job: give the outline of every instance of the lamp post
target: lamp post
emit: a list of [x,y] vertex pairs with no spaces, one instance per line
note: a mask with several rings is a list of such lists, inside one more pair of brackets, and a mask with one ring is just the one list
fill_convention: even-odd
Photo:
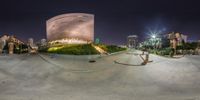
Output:
[[154,33],[151,37],[153,38],[151,39],[155,39],[157,37]]
[[151,37],[153,47],[156,48],[156,41],[157,35],[156,34],[152,34]]

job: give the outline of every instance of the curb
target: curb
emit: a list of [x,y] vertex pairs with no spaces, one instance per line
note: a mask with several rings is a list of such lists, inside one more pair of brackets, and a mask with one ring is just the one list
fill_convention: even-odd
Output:
[[128,64],[117,62],[115,59],[114,63],[123,65],[130,66],[146,66],[142,64],[138,65]]
[[151,54],[153,55],[165,58],[172,59],[180,59],[184,57],[186,56],[184,55],[183,55],[180,57],[173,57],[163,56],[155,54]]

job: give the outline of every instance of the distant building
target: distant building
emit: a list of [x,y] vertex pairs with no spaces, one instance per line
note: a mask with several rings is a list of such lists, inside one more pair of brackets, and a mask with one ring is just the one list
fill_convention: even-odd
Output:
[[34,39],[33,38],[29,38],[28,41],[28,45],[34,45]]
[[6,44],[6,40],[7,42],[10,36],[6,35],[4,35],[0,37],[1,41],[5,42],[3,43]]
[[3,49],[5,45],[4,46],[4,41],[0,39],[0,55],[3,51]]
[[4,35],[0,37],[0,53],[2,53],[4,48],[5,47],[7,42],[9,38],[9,36],[8,35]]
[[40,43],[42,47],[43,46],[46,46],[47,44],[47,40],[45,39],[41,39]]
[[136,48],[138,43],[138,36],[136,35],[131,35],[127,37],[127,47],[130,48]]
[[[1,53],[5,50],[6,51],[10,54],[13,54],[14,53],[14,49],[17,48],[19,47],[17,46],[24,44],[23,42],[14,36],[12,35],[13,36],[6,35],[2,35],[4,36],[0,36],[0,53]],[[4,47],[7,45],[7,48]]]
[[197,48],[195,50],[196,54],[200,55],[200,40],[198,40],[197,43]]
[[200,50],[200,40],[198,40],[198,45],[197,45]]
[[198,40],[198,46],[200,49],[200,40]]
[[183,42],[187,43],[187,40],[188,36],[177,32],[178,33],[172,32],[168,34],[168,38],[170,41],[170,43],[174,43],[174,41],[176,45],[182,45]]
[[28,52],[31,53],[37,53],[38,49],[38,45],[37,47],[34,43],[34,39],[33,38],[29,38],[28,41]]
[[187,35],[183,35],[183,34],[177,32],[175,33],[176,32],[172,32],[168,34],[168,38],[170,41],[170,47],[174,49],[175,50],[174,54],[176,54],[177,45],[178,46],[183,45],[183,43],[187,43]]

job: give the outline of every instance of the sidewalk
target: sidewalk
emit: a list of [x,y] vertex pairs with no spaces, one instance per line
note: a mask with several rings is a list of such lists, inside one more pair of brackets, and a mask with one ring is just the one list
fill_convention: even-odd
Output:
[[122,65],[135,66],[142,66],[143,61],[144,62],[140,56],[140,54],[143,54],[139,51],[132,51],[134,52],[130,51],[131,52],[128,52],[124,54],[122,54],[124,55],[116,60],[115,59],[115,63],[122,64]]

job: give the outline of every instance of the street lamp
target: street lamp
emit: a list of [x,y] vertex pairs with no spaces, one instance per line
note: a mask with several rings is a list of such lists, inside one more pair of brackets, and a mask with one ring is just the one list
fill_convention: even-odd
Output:
[[156,41],[157,35],[156,34],[152,34],[151,37],[153,47],[156,48]]
[[155,39],[157,37],[156,34],[151,35],[152,38]]

